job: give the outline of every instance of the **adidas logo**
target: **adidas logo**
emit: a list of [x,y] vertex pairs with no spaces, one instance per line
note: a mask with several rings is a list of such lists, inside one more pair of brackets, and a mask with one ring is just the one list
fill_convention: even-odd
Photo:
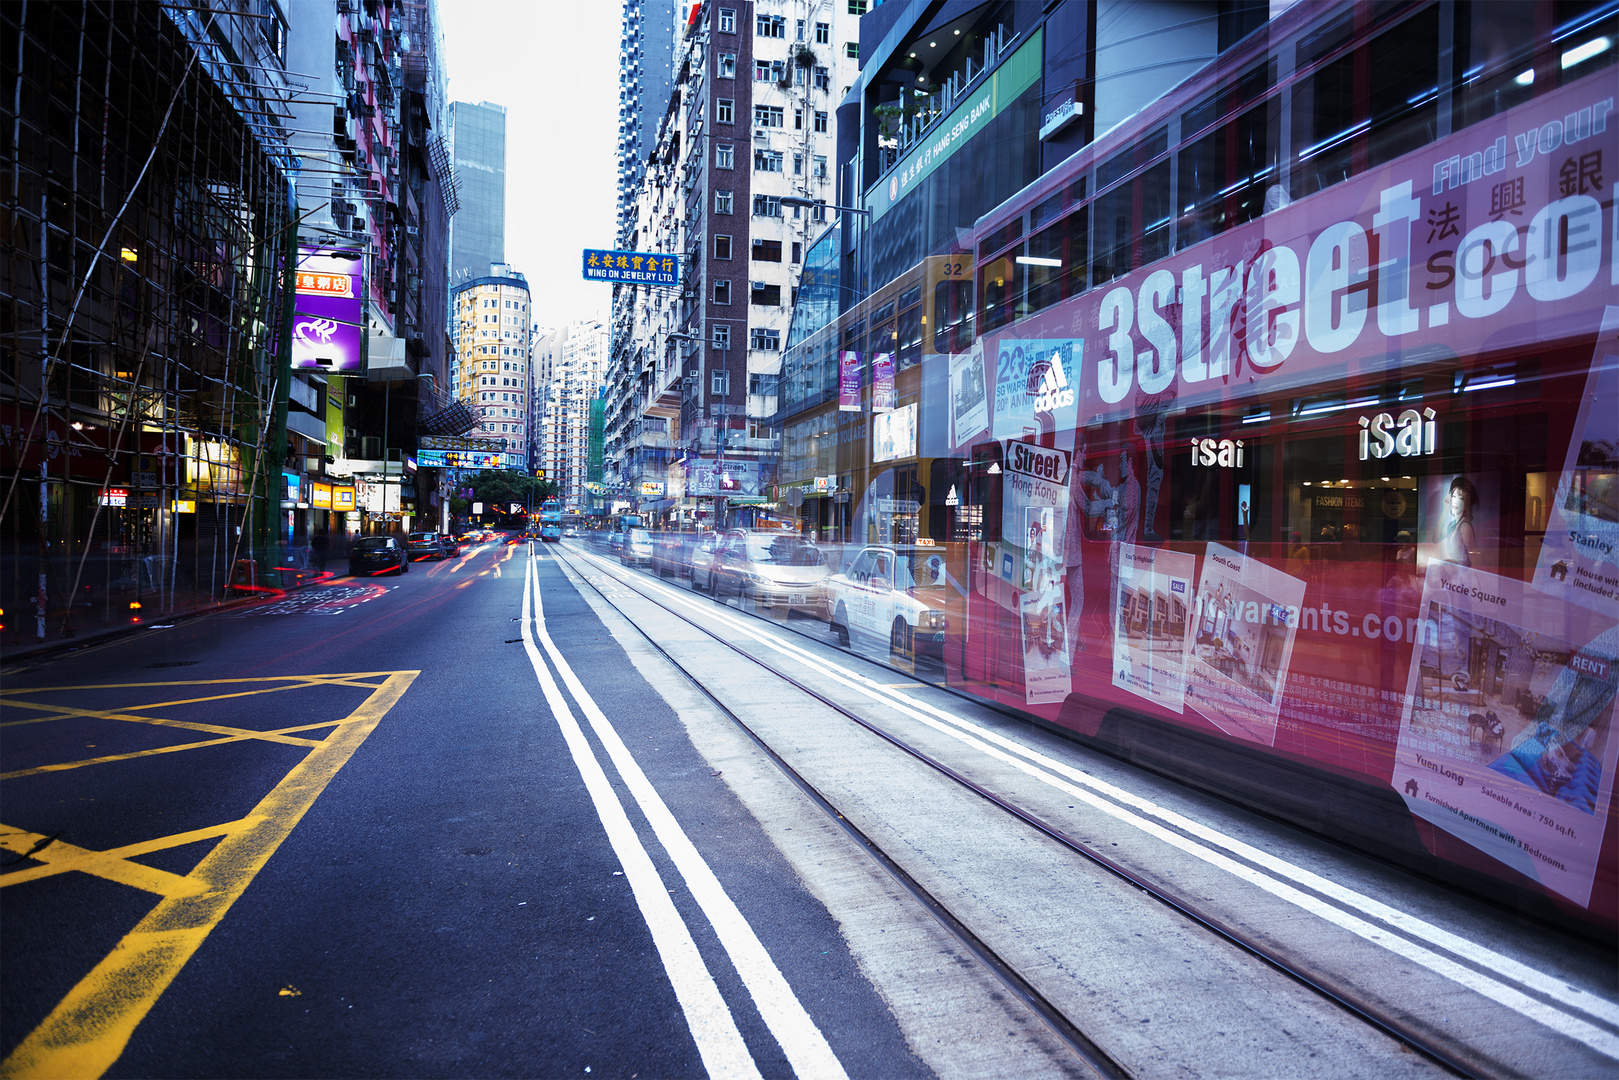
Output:
[[1075,402],[1075,396],[1067,381],[1062,364],[1060,351],[1054,350],[1050,357],[1050,365],[1042,377],[1039,386],[1039,391],[1034,400],[1034,410],[1038,412],[1050,412],[1060,408],[1071,407]]

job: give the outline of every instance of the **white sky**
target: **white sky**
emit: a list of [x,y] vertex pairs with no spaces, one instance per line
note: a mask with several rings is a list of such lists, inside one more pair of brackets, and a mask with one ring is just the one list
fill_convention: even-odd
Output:
[[440,0],[450,101],[491,102],[507,107],[505,252],[508,263],[527,278],[531,288],[533,321],[552,328],[580,318],[608,319],[612,286],[581,280],[581,249],[615,247],[617,108],[621,4],[612,0]]

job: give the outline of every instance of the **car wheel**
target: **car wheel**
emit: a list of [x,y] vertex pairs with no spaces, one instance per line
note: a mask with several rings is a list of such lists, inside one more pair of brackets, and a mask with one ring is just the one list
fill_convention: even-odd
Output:
[[903,618],[895,618],[891,633],[890,651],[892,656],[905,660],[910,658],[912,633],[909,626]]
[[840,603],[836,608],[831,620],[831,629],[839,645],[847,648],[850,644],[850,637],[847,622],[846,608]]

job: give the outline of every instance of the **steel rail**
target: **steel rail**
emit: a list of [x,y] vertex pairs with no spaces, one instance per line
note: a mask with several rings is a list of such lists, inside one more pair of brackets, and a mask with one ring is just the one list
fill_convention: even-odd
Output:
[[[624,574],[612,573],[613,578],[644,599],[695,628],[800,691],[862,727],[1054,841],[1133,886],[1205,930],[1235,946],[1352,1015],[1457,1075],[1474,1079],[1488,1076],[1477,1067],[1427,1040],[1399,1018],[1373,1005],[1358,1003],[1297,964],[1264,947],[1245,932],[1189,900],[1180,899],[1135,872],[998,795],[775,667],[636,586]],[[1083,1058],[1092,1059],[1079,1045],[1095,1046],[1081,1031],[998,957],[988,964],[1005,981],[1009,976],[1028,991],[1019,993]],[[737,715],[718,701],[714,694],[637,625],[638,631],[776,761],[779,766],[854,835],[860,835],[835,808],[774,753]],[[887,869],[893,862],[866,838],[860,840]],[[613,601],[581,572],[580,576],[610,605]],[[937,900],[928,897],[929,909],[949,914]],[[987,945],[979,944],[974,953],[995,956]],[[1118,1067],[1098,1048],[1095,1053],[1117,1071]],[[957,936],[977,941],[963,925]],[[1076,1045],[1066,1033],[1070,1030],[1085,1041]],[[900,881],[909,880],[896,865]],[[918,685],[932,686],[918,678]]]

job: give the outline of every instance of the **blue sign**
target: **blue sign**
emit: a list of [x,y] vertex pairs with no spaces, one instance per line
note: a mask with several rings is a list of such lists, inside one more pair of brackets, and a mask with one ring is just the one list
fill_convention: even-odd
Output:
[[502,454],[496,453],[431,449],[419,449],[416,454],[417,464],[422,467],[441,467],[467,469],[502,468]]
[[679,280],[679,255],[592,249],[584,249],[583,254],[583,276],[586,280],[640,284],[677,285]]

